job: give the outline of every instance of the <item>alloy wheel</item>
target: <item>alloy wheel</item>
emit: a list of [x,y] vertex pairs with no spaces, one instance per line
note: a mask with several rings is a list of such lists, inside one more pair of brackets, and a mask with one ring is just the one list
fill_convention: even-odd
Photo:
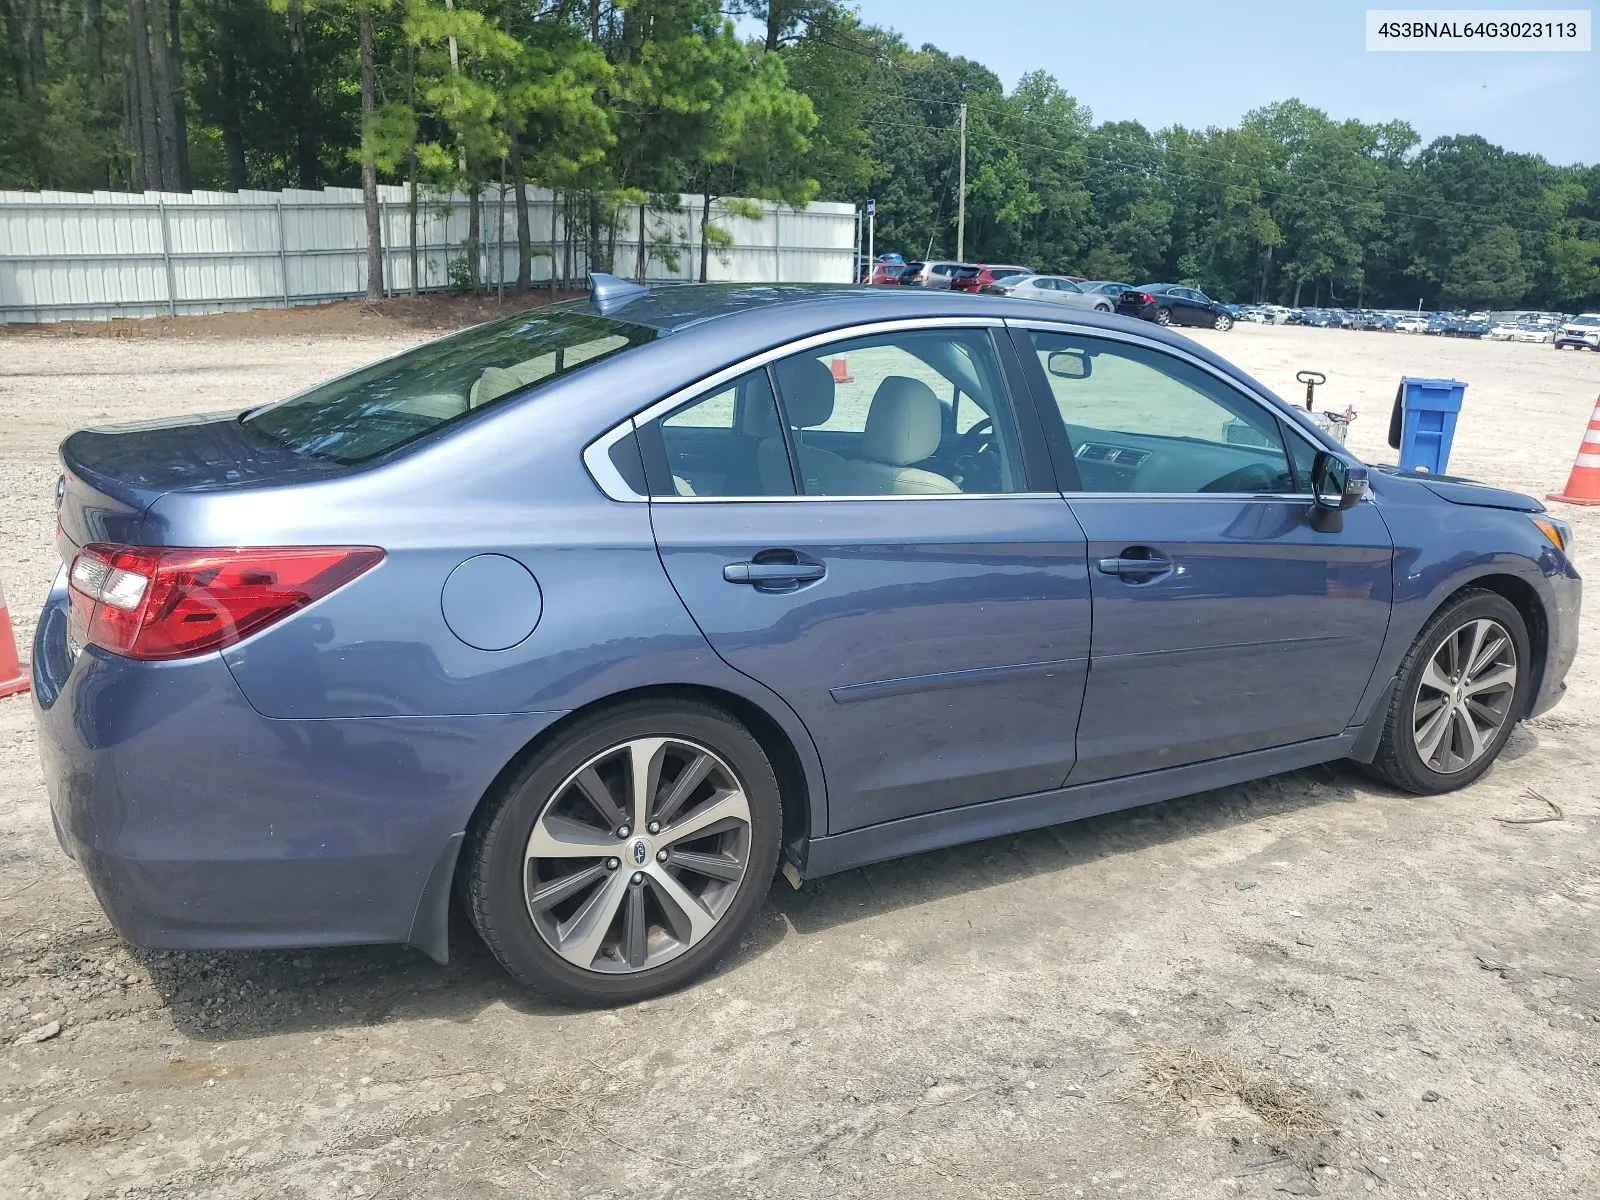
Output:
[[525,849],[524,898],[535,929],[551,948],[578,968],[614,975],[659,967],[705,939],[731,907],[750,860],[752,810],[743,784],[723,759],[703,745],[681,738],[641,737],[615,745],[590,758],[557,787],[535,821]]
[[1157,310],[1156,317],[1156,323],[1163,326],[1170,325],[1172,320],[1170,310],[1162,308]]
[[1509,719],[1517,688],[1518,668],[1515,644],[1509,632],[1498,621],[1482,618],[1467,622],[1448,635],[1430,659],[1424,671],[1413,710],[1412,729],[1414,745],[1423,765],[1439,774],[1455,774],[1473,765],[1489,751]]
[[1218,331],[1226,331],[1230,329],[1233,323],[1233,319],[1228,314],[1218,314],[1215,318],[1213,324],[1214,329]]

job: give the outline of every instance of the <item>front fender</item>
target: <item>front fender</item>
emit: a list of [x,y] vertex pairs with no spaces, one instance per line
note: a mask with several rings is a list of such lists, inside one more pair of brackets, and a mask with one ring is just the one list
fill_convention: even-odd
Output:
[[1446,502],[1405,481],[1374,479],[1383,492],[1377,499],[1395,541],[1393,613],[1373,677],[1357,711],[1357,723],[1364,722],[1388,687],[1423,626],[1451,596],[1463,588],[1496,577],[1508,577],[1526,585],[1539,604],[1547,633],[1543,658],[1535,664],[1536,684],[1530,703],[1530,714],[1553,705],[1549,689],[1557,687],[1575,651],[1581,580],[1565,555],[1551,544],[1526,513]]

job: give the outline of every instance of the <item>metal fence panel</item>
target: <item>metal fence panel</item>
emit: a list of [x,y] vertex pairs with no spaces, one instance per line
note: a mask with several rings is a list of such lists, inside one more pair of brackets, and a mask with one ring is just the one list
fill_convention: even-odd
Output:
[[[366,226],[360,189],[330,188],[319,191],[155,193],[0,192],[0,324],[196,313],[326,302],[365,294]],[[851,205],[816,202],[799,211],[765,202],[737,202],[761,210],[760,220],[730,212],[728,202],[714,201],[710,217],[732,240],[705,253],[709,280],[848,283],[854,272],[855,208]],[[469,223],[468,196],[423,191],[415,220],[415,263],[419,291],[449,287],[451,262],[464,259]],[[643,213],[644,275],[652,280],[691,280],[700,277],[702,196],[682,195],[676,210]],[[529,186],[530,276],[535,283],[586,277],[587,248],[562,244],[569,224],[559,195]],[[482,193],[478,275],[482,285],[512,284],[518,275],[515,190],[490,184]],[[379,188],[385,294],[407,293],[412,287],[413,225],[406,187],[386,185]],[[637,208],[618,212],[615,234],[604,237],[616,275],[636,276],[641,256],[641,214]],[[586,227],[584,213],[571,227]]]

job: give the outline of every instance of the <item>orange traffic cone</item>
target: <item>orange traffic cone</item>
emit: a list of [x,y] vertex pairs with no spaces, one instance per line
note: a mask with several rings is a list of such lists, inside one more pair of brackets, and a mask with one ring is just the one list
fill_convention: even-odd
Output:
[[1600,399],[1596,405],[1579,449],[1564,492],[1548,494],[1547,499],[1570,504],[1588,506],[1600,506]]
[[847,361],[844,357],[834,357],[831,361],[831,370],[835,384],[854,382],[853,377],[848,374]]
[[2,587],[0,587],[0,698],[28,691],[32,684],[26,664],[19,662],[15,639]]

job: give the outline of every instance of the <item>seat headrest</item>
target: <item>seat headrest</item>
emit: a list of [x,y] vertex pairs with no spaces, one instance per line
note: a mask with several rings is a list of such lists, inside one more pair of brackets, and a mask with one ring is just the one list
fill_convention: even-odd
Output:
[[804,356],[781,360],[774,367],[785,408],[792,424],[798,428],[813,428],[824,424],[832,417],[835,401],[835,382],[830,368],[815,358]]
[[942,415],[940,401],[928,385],[910,377],[890,376],[881,381],[870,406],[862,446],[862,457],[896,466],[906,466],[925,460],[937,450],[941,439]]

